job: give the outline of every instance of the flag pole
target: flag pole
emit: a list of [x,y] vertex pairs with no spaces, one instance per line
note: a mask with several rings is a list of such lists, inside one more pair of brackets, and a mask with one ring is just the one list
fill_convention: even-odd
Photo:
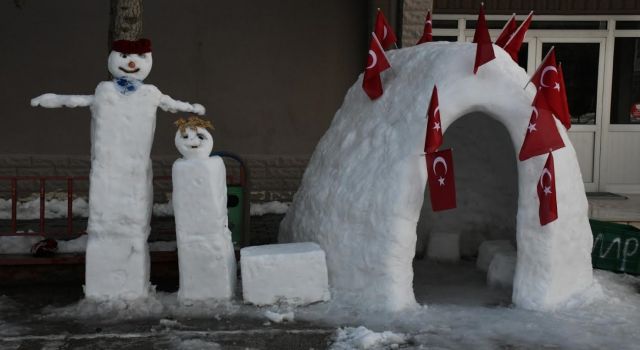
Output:
[[540,66],[539,66],[523,88],[523,91],[527,87],[529,83],[531,83],[532,78],[537,74],[542,67],[542,63],[546,61],[546,60],[553,50],[554,50],[555,46],[552,46],[551,48],[542,60]]

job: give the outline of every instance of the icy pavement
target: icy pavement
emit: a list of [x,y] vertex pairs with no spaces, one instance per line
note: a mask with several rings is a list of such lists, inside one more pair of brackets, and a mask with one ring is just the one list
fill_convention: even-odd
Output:
[[[284,305],[259,308],[243,304],[238,297],[236,302],[185,306],[178,305],[175,293],[157,292],[153,298],[135,303],[92,303],[80,300],[82,293],[80,286],[60,286],[8,288],[0,289],[0,308],[0,349],[310,349],[599,349],[637,349],[640,342],[640,278],[595,270],[597,283],[588,294],[575,299],[563,309],[548,313],[536,312],[513,308],[510,303],[510,290],[487,288],[485,274],[475,269],[475,263],[467,260],[454,265],[419,260],[415,265],[415,291],[419,302],[427,304],[419,309],[393,314],[380,313],[373,310],[354,310],[337,301],[296,308]],[[282,315],[295,312],[294,321],[273,322],[268,315]]]

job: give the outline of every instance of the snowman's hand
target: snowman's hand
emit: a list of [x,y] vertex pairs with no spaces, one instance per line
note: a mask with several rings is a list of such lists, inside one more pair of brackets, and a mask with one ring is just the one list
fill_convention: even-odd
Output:
[[159,106],[162,110],[174,113],[177,112],[182,112],[195,113],[201,115],[205,114],[205,110],[203,106],[199,104],[192,104],[181,101],[175,100],[167,95],[162,95],[161,97]]
[[31,106],[35,107],[38,106],[49,108],[70,107],[70,108],[90,106],[93,102],[94,98],[93,95],[59,95],[51,93],[47,93],[39,96],[31,100]]
[[205,109],[203,105],[195,103],[197,104],[193,104],[193,113],[200,115],[204,115],[205,113]]

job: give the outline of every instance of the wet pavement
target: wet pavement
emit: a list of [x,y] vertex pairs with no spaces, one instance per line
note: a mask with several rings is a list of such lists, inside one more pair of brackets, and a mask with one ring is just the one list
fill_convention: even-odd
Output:
[[148,317],[125,319],[72,318],[64,316],[56,316],[56,309],[77,303],[82,297],[82,288],[78,285],[45,285],[40,286],[23,286],[1,287],[0,294],[4,295],[0,301],[0,349],[265,349],[326,349],[336,328],[298,321],[277,324],[269,322],[263,317],[256,318],[245,315],[222,315],[218,314],[208,317]]

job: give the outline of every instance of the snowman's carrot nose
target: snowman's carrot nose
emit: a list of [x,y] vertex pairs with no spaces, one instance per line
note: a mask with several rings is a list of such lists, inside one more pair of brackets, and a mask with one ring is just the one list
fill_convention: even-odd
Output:
[[131,68],[135,68],[136,66],[135,62],[131,61],[128,63],[128,67]]

